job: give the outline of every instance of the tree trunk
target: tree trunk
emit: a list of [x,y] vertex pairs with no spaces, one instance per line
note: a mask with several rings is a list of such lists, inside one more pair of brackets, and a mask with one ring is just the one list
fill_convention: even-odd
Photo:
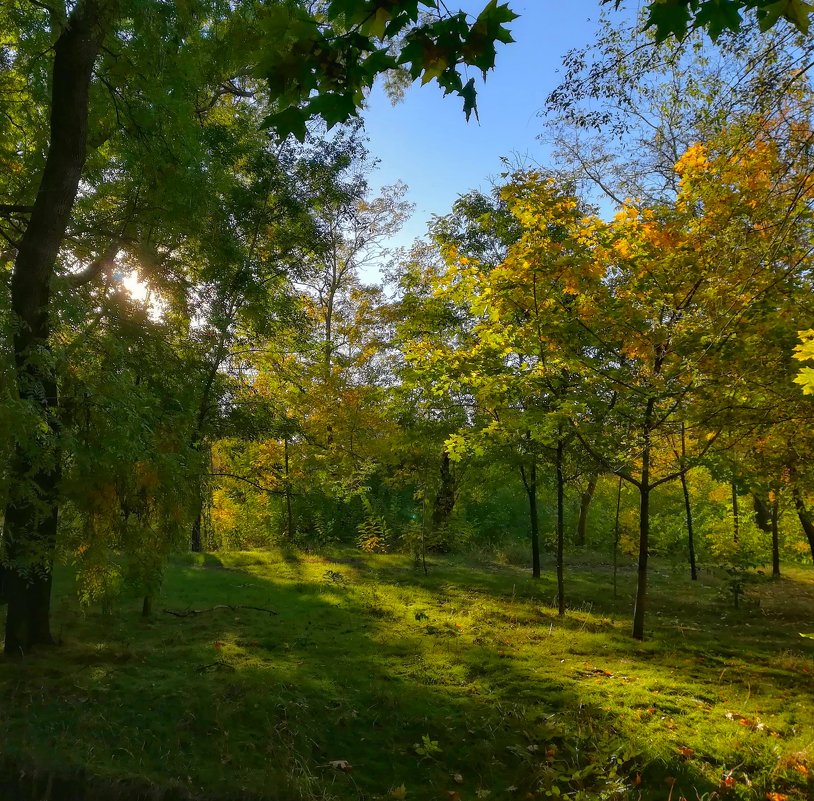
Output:
[[447,522],[454,508],[455,502],[455,480],[451,470],[450,454],[445,450],[442,455],[440,470],[440,484],[435,497],[431,521],[433,529],[437,529]]
[[564,447],[564,442],[560,439],[557,444],[556,457],[557,503],[557,532],[556,561],[558,596],[558,614],[561,616],[565,615],[564,574],[564,488],[565,483],[563,467]]
[[52,642],[49,628],[51,573],[57,530],[59,466],[57,419],[57,386],[49,354],[51,282],[56,258],[65,234],[86,157],[89,92],[93,64],[99,48],[99,14],[96,0],[79,0],[54,46],[49,149],[29,223],[19,245],[11,280],[11,307],[17,324],[13,344],[16,380],[20,399],[37,412],[39,432],[27,431],[18,440],[9,470],[9,498],[6,512],[4,538],[9,606],[6,623],[5,652],[12,655],[24,654],[35,645]]
[[685,513],[688,535],[688,546],[691,575],[691,581],[697,581],[697,570],[695,550],[692,510],[687,478],[686,471],[686,447],[685,424],[682,420],[681,427],[681,461],[682,471],[680,476],[685,506]]
[[731,492],[733,521],[733,538],[736,543],[739,541],[739,503],[736,483],[734,479],[731,482]]
[[799,520],[808,540],[812,556],[814,562],[814,521],[806,507],[801,495],[796,488],[792,491]]
[[771,513],[772,554],[772,573],[773,577],[777,577],[781,576],[780,567],[779,536],[779,494],[776,489],[772,500]]
[[653,414],[655,407],[655,401],[651,398],[647,403],[644,420],[644,428],[641,476],[639,489],[640,493],[639,549],[636,599],[635,603],[632,635],[635,639],[644,640],[644,626],[647,597],[647,576],[649,537],[649,514],[650,490],[651,429]]
[[620,476],[618,480],[617,497],[614,529],[613,552],[613,597],[615,601],[617,597],[618,556],[620,537],[620,514],[622,487],[622,477]]
[[143,598],[142,611],[142,617],[147,618],[151,617],[152,613],[152,597],[150,594],[146,594]]
[[284,439],[284,465],[285,487],[285,496],[287,523],[286,534],[286,538],[289,542],[293,542],[295,533],[294,531],[292,505],[291,500],[291,490],[289,474],[289,445],[288,434]]
[[191,551],[198,553],[203,551],[201,534],[202,528],[202,524],[203,508],[202,510],[203,501],[199,497],[198,510],[191,530],[190,543]]
[[768,534],[772,533],[772,526],[771,519],[772,515],[771,510],[767,503],[758,494],[753,494],[753,505],[755,516],[755,521],[758,527],[764,532]]
[[587,540],[587,527],[588,515],[590,507],[598,481],[598,474],[591,474],[589,478],[587,486],[581,497],[575,544],[579,547],[584,547]]
[[531,534],[532,556],[532,572],[534,578],[540,578],[539,520],[538,519],[537,496],[537,470],[536,459],[532,458],[529,469],[528,478],[524,469],[521,465],[520,471],[527,494],[529,505],[530,528]]
[[698,577],[696,560],[692,511],[686,472],[682,472],[680,475],[685,506],[685,511],[688,539],[689,558],[691,573],[691,580],[696,581]]

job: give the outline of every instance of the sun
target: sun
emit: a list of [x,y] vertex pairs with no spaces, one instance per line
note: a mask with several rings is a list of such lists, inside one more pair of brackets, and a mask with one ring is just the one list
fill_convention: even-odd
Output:
[[134,271],[122,276],[121,283],[122,285],[134,300],[142,302],[146,301],[149,291],[148,285],[140,279],[138,272]]

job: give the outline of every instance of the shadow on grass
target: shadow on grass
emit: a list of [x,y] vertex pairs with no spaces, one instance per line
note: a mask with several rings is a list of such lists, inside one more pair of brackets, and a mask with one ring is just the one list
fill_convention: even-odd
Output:
[[[502,571],[482,576],[460,567],[440,568],[426,577],[397,561],[259,554],[221,558],[207,554],[199,564],[178,564],[168,571],[162,607],[201,613],[179,618],[159,612],[152,621],[138,621],[134,607],[109,615],[78,615],[70,604],[58,607],[66,616],[67,646],[18,665],[0,664],[3,750],[18,765],[35,765],[44,771],[91,772],[102,784],[127,779],[131,788],[150,781],[181,798],[374,798],[405,784],[412,798],[439,798],[448,792],[489,793],[491,798],[522,798],[540,788],[592,792],[601,776],[619,775],[618,797],[665,798],[665,777],[677,779],[675,797],[694,798],[717,787],[706,771],[665,751],[665,739],[653,742],[654,716],[681,713],[683,706],[671,699],[677,655],[682,649],[701,677],[696,655],[714,649],[715,635],[690,632],[690,644],[677,649],[660,621],[649,644],[632,644],[623,625],[609,618],[608,598],[582,575],[569,581],[575,600],[587,607],[559,620],[543,601],[551,587]],[[630,710],[648,712],[642,722],[607,703],[607,690],[622,686]],[[628,661],[631,675],[647,664],[647,684],[606,665]],[[682,599],[678,613],[689,615],[691,603]],[[550,643],[556,643],[564,656],[552,659]]]

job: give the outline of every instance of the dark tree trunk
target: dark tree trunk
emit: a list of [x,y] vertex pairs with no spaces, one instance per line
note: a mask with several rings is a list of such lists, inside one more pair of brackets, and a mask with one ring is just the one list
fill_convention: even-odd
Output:
[[614,528],[613,553],[613,595],[615,601],[617,597],[618,554],[620,538],[620,514],[622,487],[622,477],[620,476],[618,480],[617,497]]
[[644,640],[644,626],[647,598],[647,579],[649,536],[650,473],[651,445],[651,428],[655,403],[651,397],[648,401],[645,413],[643,431],[644,429],[641,476],[639,488],[640,494],[639,549],[636,596],[632,634],[634,638],[640,640]]
[[691,575],[691,580],[697,581],[697,570],[695,550],[692,510],[687,478],[686,461],[686,448],[685,425],[682,421],[681,428],[681,461],[682,471],[680,476],[685,506],[685,513],[688,535],[688,546]]
[[592,474],[589,478],[585,491],[581,495],[580,505],[575,544],[579,547],[584,547],[587,540],[587,529],[588,515],[590,507],[598,481],[598,474]]
[[143,598],[142,611],[142,618],[149,618],[152,614],[152,597],[150,594],[146,594]]
[[293,542],[295,533],[294,531],[292,506],[291,497],[291,489],[289,473],[289,442],[287,434],[284,440],[284,461],[285,493],[286,515],[287,521],[286,538],[289,542]]
[[812,556],[814,562],[814,521],[806,507],[801,495],[796,488],[792,491],[799,520],[808,540]]
[[696,581],[698,577],[696,559],[694,537],[694,531],[691,502],[689,492],[686,472],[682,472],[680,475],[685,506],[685,511],[688,539],[689,560],[692,580]]
[[779,495],[776,489],[772,502],[771,511],[772,556],[772,573],[773,577],[777,577],[781,576],[780,567],[779,534]]
[[534,578],[540,578],[539,524],[537,502],[537,468],[536,459],[532,458],[527,477],[525,469],[521,466],[520,471],[526,491],[528,497],[532,552],[532,572]]
[[455,479],[452,473],[449,453],[445,450],[442,455],[440,470],[440,484],[435,497],[431,521],[433,529],[437,529],[446,523],[454,509],[456,488]]
[[772,533],[772,515],[770,507],[765,500],[756,494],[753,494],[753,505],[755,516],[755,521],[758,527],[764,532],[768,534]]
[[191,551],[197,553],[202,552],[202,535],[201,537],[203,512],[202,505],[202,499],[199,498],[198,510],[191,530],[190,543]]
[[731,482],[731,492],[733,521],[733,538],[736,543],[739,541],[739,524],[740,520],[739,515],[739,504],[737,488],[734,478]]
[[37,411],[41,433],[27,432],[18,440],[9,470],[10,488],[5,520],[4,540],[9,604],[6,623],[5,652],[14,656],[26,653],[31,647],[52,642],[49,625],[52,563],[57,529],[59,466],[56,381],[48,354],[50,330],[50,294],[55,260],[64,237],[86,157],[89,92],[93,64],[99,48],[98,6],[96,0],[79,0],[68,19],[67,24],[55,43],[50,118],[50,140],[45,166],[29,222],[19,246],[11,280],[11,307],[17,323],[13,344],[16,379],[20,398]]
[[564,448],[563,440],[559,440],[557,444],[556,459],[557,503],[557,530],[556,561],[558,596],[558,614],[561,616],[565,615],[566,608],[565,604],[564,585],[564,489],[565,482],[563,466]]

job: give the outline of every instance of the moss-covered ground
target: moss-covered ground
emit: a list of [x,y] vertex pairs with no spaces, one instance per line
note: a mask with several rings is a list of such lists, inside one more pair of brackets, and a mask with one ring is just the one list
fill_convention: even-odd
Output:
[[814,798],[814,640],[800,636],[814,631],[814,569],[789,568],[780,580],[761,580],[737,611],[723,589],[723,579],[707,573],[693,584],[681,569],[654,562],[646,642],[635,642],[628,636],[634,569],[626,564],[620,571],[618,597],[614,600],[609,567],[595,563],[570,566],[567,577],[569,614],[557,617],[551,576],[535,582],[519,567],[433,556],[426,577],[407,556],[338,551],[328,555],[264,551],[186,557],[171,564],[150,619],[140,619],[140,600],[123,601],[110,612],[78,608],[68,573],[58,578],[54,606],[54,631],[62,645],[15,661],[0,661],[0,757],[23,770],[80,771],[101,781],[137,779],[186,797],[296,799],[523,799],[551,797],[665,800]]

